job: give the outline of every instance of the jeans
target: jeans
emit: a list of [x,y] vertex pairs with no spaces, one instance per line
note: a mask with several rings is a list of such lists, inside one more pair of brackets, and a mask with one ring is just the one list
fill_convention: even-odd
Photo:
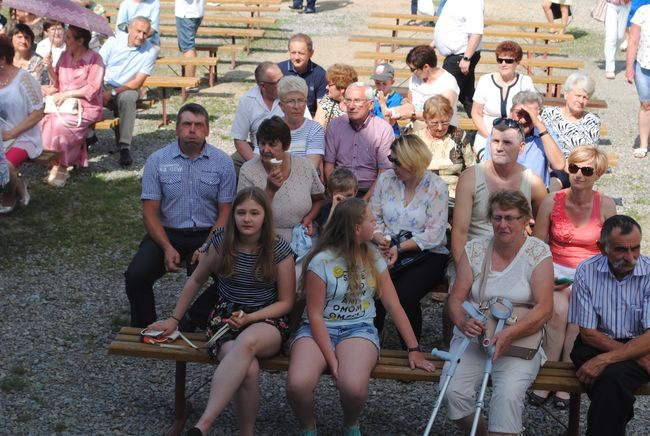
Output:
[[615,5],[608,2],[606,6],[605,27],[604,54],[605,60],[605,72],[615,72],[615,57],[618,43],[624,38],[624,34],[626,27],[627,18],[630,10],[630,4],[624,5]]

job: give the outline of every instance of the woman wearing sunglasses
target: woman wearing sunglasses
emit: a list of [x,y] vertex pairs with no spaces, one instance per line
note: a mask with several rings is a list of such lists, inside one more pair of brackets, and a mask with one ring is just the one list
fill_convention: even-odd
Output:
[[520,45],[513,41],[503,41],[496,48],[496,58],[498,66],[498,72],[483,75],[479,80],[473,98],[474,103],[472,107],[471,117],[477,128],[477,133],[474,143],[474,149],[481,160],[486,146],[486,139],[490,134],[493,122],[496,118],[509,116],[513,96],[519,92],[527,90],[536,91],[531,77],[515,72],[524,54]]
[[[563,361],[570,362],[570,354],[579,329],[575,324],[567,325],[567,315],[572,281],[577,267],[582,261],[600,253],[595,241],[599,239],[603,221],[616,214],[616,207],[612,199],[594,190],[594,184],[608,168],[608,160],[605,153],[592,146],[581,146],[572,150],[568,159],[568,167],[570,187],[550,194],[544,199],[537,216],[533,235],[549,244],[553,259],[554,273],[556,282],[554,296],[554,314],[546,326],[547,331],[544,349],[550,361]],[[564,409],[569,406],[569,394],[564,392],[556,392],[553,403],[557,408]],[[534,391],[530,396],[530,402],[537,405],[543,404],[549,397],[549,391]]]

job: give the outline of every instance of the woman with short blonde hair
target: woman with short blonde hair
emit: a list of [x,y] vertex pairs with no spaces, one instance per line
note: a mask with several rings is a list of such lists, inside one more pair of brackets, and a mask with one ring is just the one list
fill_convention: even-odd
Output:
[[[441,282],[448,257],[446,246],[446,232],[448,213],[448,191],[446,183],[438,176],[427,169],[431,157],[431,153],[424,142],[416,135],[403,135],[392,143],[389,159],[394,167],[379,175],[370,204],[372,211],[377,223],[373,240],[387,259],[390,269],[390,274],[398,294],[400,302],[419,341],[422,328],[422,317],[420,301],[433,287]],[[385,308],[378,302],[375,326],[380,330],[384,327]],[[402,339],[402,347],[406,343]]]

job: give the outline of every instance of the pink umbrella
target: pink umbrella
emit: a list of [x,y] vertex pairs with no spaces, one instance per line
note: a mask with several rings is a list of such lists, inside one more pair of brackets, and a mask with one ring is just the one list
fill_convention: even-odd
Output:
[[0,3],[5,7],[15,8],[23,11],[28,12],[40,17],[44,17],[64,23],[72,25],[109,36],[113,36],[113,32],[108,22],[105,18],[90,11],[79,4],[69,0],[0,0]]

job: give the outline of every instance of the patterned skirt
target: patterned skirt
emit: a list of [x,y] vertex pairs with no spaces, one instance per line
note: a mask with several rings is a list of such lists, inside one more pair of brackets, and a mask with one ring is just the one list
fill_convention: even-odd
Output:
[[[212,338],[219,330],[227,324],[227,320],[231,317],[233,313],[242,310],[246,313],[253,313],[266,307],[273,302],[257,306],[246,305],[230,302],[219,296],[215,305],[208,318],[207,333],[208,339]],[[226,342],[235,340],[240,333],[249,326],[247,326],[240,330],[234,330],[227,328],[224,334],[219,338],[207,349],[210,356],[214,361],[218,361],[217,356],[222,345]],[[261,322],[272,325],[278,329],[284,345],[290,334],[288,314],[277,318],[268,318]]]

